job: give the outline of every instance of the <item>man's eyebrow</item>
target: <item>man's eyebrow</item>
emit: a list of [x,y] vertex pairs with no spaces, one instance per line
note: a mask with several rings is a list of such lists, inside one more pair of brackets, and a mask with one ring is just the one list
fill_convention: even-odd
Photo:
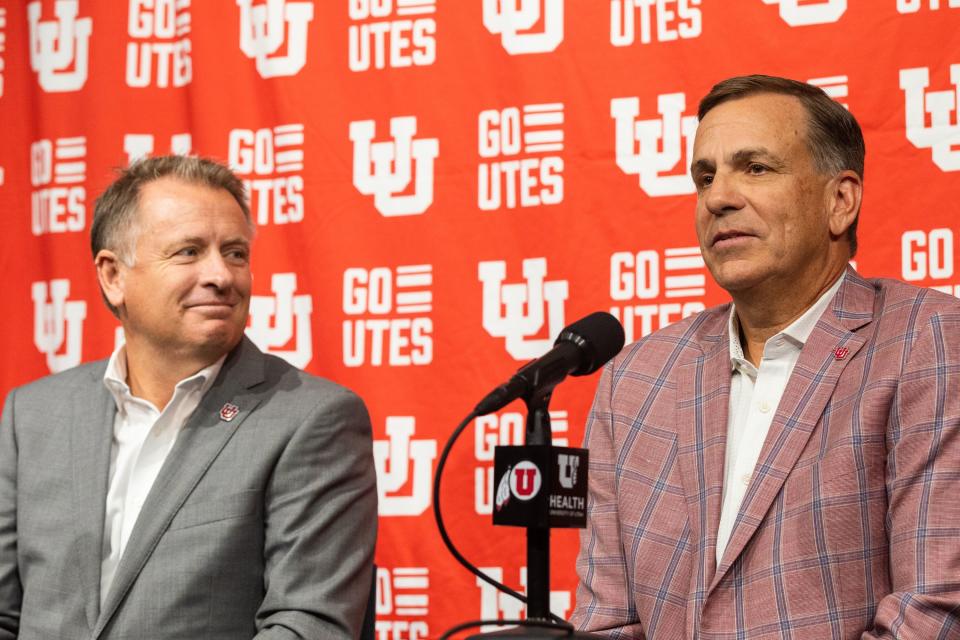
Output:
[[705,159],[700,159],[693,162],[690,169],[691,174],[695,175],[706,172],[712,171],[716,168],[713,162]]
[[752,148],[747,148],[739,150],[732,155],[730,159],[730,163],[736,166],[743,165],[756,160],[761,160],[775,168],[780,168],[784,166],[784,162],[780,157],[764,147],[756,147]]
[[198,236],[189,236],[187,237],[179,237],[174,239],[167,243],[164,247],[165,250],[169,251],[184,245],[203,245],[207,242],[202,238]]
[[[170,251],[176,248],[186,245],[192,245],[205,246],[209,244],[209,240],[200,236],[189,236],[174,239],[165,246],[165,250]],[[241,245],[248,248],[251,244],[250,241],[242,236],[235,237],[226,239],[222,244],[224,246],[232,246]]]
[[[775,169],[781,169],[785,166],[785,162],[776,154],[765,147],[760,146],[741,149],[733,153],[725,162],[733,166],[743,166],[755,161],[761,161]],[[690,171],[693,176],[715,171],[716,167],[715,163],[711,160],[702,158],[692,163]]]

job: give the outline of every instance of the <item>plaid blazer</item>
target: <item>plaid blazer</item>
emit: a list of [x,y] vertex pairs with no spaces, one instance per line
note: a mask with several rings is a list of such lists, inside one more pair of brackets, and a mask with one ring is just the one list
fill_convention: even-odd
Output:
[[717,567],[715,548],[721,509],[731,371],[727,330],[728,305],[713,308],[657,332],[626,348],[603,372],[584,438],[591,455],[589,525],[582,535],[577,568],[580,579],[573,621],[578,627],[617,638],[668,640],[865,639],[869,638],[934,639],[960,638],[960,300],[891,280],[865,280],[850,269],[829,310],[823,314],[803,348],[769,430],[724,555]]

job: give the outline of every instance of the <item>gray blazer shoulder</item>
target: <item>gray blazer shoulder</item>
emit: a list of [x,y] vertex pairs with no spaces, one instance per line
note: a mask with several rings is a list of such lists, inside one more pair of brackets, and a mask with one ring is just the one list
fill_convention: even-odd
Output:
[[377,526],[377,503],[370,420],[362,400],[349,389],[294,368],[281,359],[262,353],[246,337],[225,361],[221,372],[184,426],[144,502],[112,584],[100,605],[99,575],[114,403],[102,380],[107,361],[91,363],[20,387],[9,395],[0,429],[0,640],[8,638],[206,638],[348,638],[357,636],[370,587]]

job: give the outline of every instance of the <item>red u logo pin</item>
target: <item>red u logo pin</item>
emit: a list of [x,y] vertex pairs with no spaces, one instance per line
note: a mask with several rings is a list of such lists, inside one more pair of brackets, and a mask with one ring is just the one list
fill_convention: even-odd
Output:
[[227,422],[232,421],[236,416],[239,412],[239,408],[235,405],[230,403],[226,403],[220,410],[219,415],[220,419]]

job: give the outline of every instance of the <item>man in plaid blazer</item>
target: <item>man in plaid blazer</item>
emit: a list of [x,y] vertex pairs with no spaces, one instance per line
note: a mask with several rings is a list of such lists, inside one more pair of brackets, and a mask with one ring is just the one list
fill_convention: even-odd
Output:
[[855,226],[861,202],[864,148],[859,126],[850,114],[815,87],[783,79],[754,76],[723,81],[701,102],[691,170],[698,190],[696,225],[705,264],[734,301],[685,319],[626,348],[603,372],[585,437],[591,453],[590,523],[581,540],[575,624],[613,638],[726,640],[899,638],[926,640],[960,638],[960,300],[890,280],[865,280],[846,265],[856,249]]

